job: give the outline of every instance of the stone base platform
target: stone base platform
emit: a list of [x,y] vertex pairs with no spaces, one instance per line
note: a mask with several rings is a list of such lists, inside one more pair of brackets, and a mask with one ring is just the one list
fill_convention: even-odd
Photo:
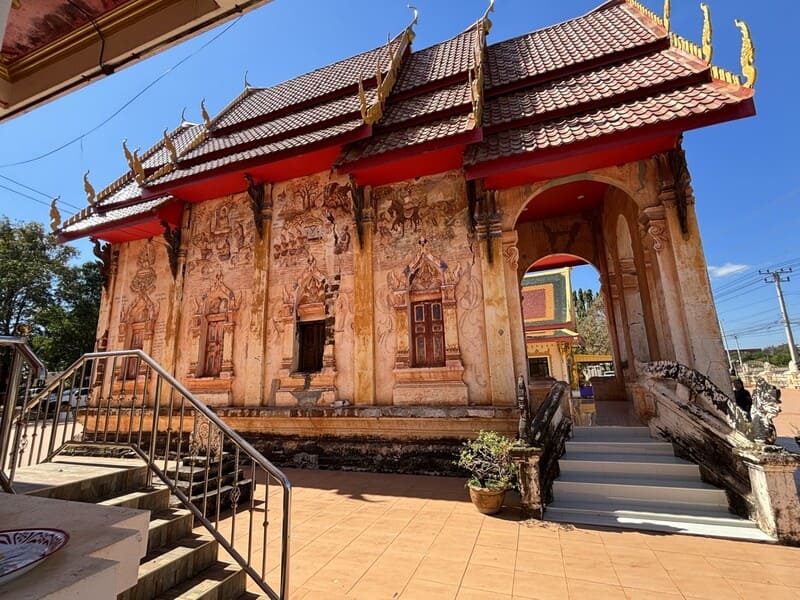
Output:
[[456,474],[453,462],[461,441],[484,429],[495,430],[512,437],[516,435],[518,420],[516,408],[509,407],[461,406],[350,406],[337,407],[215,407],[215,412],[268,458],[279,466],[424,474]]

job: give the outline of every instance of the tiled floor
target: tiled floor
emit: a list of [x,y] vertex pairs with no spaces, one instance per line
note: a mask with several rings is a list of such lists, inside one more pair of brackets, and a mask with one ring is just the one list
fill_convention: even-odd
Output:
[[[722,599],[800,599],[800,548],[688,536],[566,526],[521,519],[515,495],[508,495],[508,506],[498,516],[483,516],[473,509],[461,479],[449,478],[325,471],[286,470],[293,485],[290,587],[292,600],[378,599],[543,599]],[[783,440],[789,439],[792,422],[800,426],[800,391],[784,393],[784,412],[776,423]],[[270,510],[272,544],[277,541],[279,519]],[[273,549],[268,559],[274,577],[279,556]]]
[[[449,478],[322,471],[288,470],[294,488],[290,584],[292,599],[473,599],[619,599],[694,598],[734,600],[751,598],[800,599],[800,548],[696,537],[565,526],[544,522],[521,520],[513,495],[508,506],[497,516],[482,516],[471,506],[462,480]],[[275,565],[276,555],[268,562]]]

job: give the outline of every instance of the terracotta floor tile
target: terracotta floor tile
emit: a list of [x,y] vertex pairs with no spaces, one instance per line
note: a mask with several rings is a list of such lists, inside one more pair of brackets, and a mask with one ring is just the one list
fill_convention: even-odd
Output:
[[[800,556],[798,556],[798,562],[792,567],[780,565],[762,565],[762,568],[754,574],[754,580],[769,584],[786,586],[800,588]],[[800,591],[797,596],[800,597]]]
[[743,581],[735,581],[731,580],[730,584],[740,593],[742,598],[749,599],[780,600],[797,600],[800,596],[796,587],[773,585],[762,583]]
[[572,557],[586,559],[590,558],[606,562],[610,561],[605,545],[601,543],[592,543],[584,541],[565,541],[561,540],[560,544],[563,556],[565,557]]
[[630,566],[651,566],[660,569],[661,565],[653,551],[645,547],[637,547],[621,546],[605,544],[607,554],[615,566],[621,565]]
[[487,595],[487,592],[483,590],[477,590],[461,587],[455,600],[514,600],[510,594],[504,594],[497,592],[492,592],[491,595]]
[[749,581],[764,581],[760,574],[761,570],[761,565],[755,562],[747,562],[743,561],[710,556],[705,560],[716,569],[719,575],[725,578]]
[[328,563],[320,569],[303,583],[303,587],[316,590],[328,591],[344,595],[357,582],[361,576],[361,572],[353,568],[351,563],[343,559],[338,559]]
[[430,556],[447,559],[462,561],[466,563],[472,553],[474,542],[453,541],[438,538],[427,550],[426,554]]
[[547,553],[529,552],[521,550],[517,552],[515,567],[516,572],[537,573],[561,577],[565,577],[564,564],[560,552],[548,554]]
[[504,532],[496,531],[486,531],[482,529],[478,536],[477,541],[478,544],[490,546],[494,546],[516,550],[517,546],[517,536],[516,531],[511,532],[511,531]]
[[691,572],[695,574],[704,574],[716,576],[721,576],[719,569],[707,561],[704,557],[692,554],[662,551],[655,551],[655,555],[666,571]]
[[568,579],[575,579],[592,582],[619,586],[619,579],[613,566],[587,560],[577,560],[564,557],[564,564],[565,574]]
[[628,600],[685,600],[683,594],[677,593],[656,592],[647,590],[632,588],[622,588]]
[[780,546],[776,546],[763,544],[754,545],[752,553],[753,558],[764,564],[768,564],[788,566],[794,566],[800,564],[800,548],[796,547]]
[[451,560],[429,556],[425,556],[420,563],[412,578],[458,586],[460,583],[467,565],[466,561]]
[[458,587],[454,585],[450,585],[431,581],[412,579],[408,584],[400,596],[400,600],[430,600],[434,599],[439,600],[454,600],[458,592]]
[[562,577],[548,575],[537,573],[529,573],[516,571],[514,575],[513,593],[514,597],[529,598],[540,600],[568,600],[568,593],[566,579]]
[[693,574],[688,572],[677,573],[672,571],[671,576],[674,583],[687,598],[710,600],[729,600],[741,598],[741,596],[729,582],[720,577],[716,577]]
[[528,534],[525,530],[520,530],[517,547],[520,550],[543,553],[551,553],[555,552],[561,554],[561,549],[560,542],[557,536],[550,537],[546,536],[532,535]]
[[599,536],[606,545],[637,547],[647,547],[647,542],[648,534],[630,530],[619,530],[617,531],[600,531]]
[[513,587],[513,579],[514,571],[511,569],[501,569],[496,567],[476,564],[469,564],[466,569],[462,580],[461,587],[473,590],[480,590],[486,593],[494,593],[507,595],[511,595]]
[[651,566],[631,566],[627,565],[615,566],[616,573],[622,587],[641,589],[657,592],[664,592],[677,594],[681,592],[664,569],[657,563],[655,567]]
[[469,564],[479,564],[497,567],[503,569],[515,569],[516,550],[497,546],[487,546],[480,544],[475,544],[469,560]]
[[610,585],[576,579],[567,578],[567,586],[570,600],[627,600],[626,596],[622,588],[617,585]]

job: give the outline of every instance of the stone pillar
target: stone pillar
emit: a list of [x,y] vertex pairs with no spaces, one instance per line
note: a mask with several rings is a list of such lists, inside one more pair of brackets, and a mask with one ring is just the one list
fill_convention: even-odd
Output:
[[[493,405],[512,405],[516,402],[515,391],[514,361],[511,342],[512,334],[506,295],[505,262],[502,258],[502,233],[499,214],[493,206],[491,211],[476,218],[476,245],[481,265],[483,288],[485,328],[487,345],[491,400]],[[485,192],[492,196],[494,192]]]
[[800,456],[783,451],[772,454],[765,453],[755,456],[743,456],[748,470],[758,525],[765,532],[778,538],[780,542],[793,545],[800,545],[800,505],[794,475],[800,465]]
[[711,292],[711,287],[694,207],[694,199],[683,150],[679,147],[656,156],[660,179],[660,197],[665,208],[665,219],[667,235],[671,239],[677,277],[676,284],[680,290],[686,328],[692,334],[688,338],[690,352],[694,362],[688,366],[706,374],[721,389],[730,390],[728,367],[720,332],[718,319]]
[[444,282],[442,285],[442,305],[444,325],[445,359],[446,366],[451,367],[462,367],[460,347],[458,333],[458,319],[455,292],[457,281],[456,275],[449,268],[444,275]]
[[396,337],[397,348],[395,362],[395,369],[406,369],[410,367],[409,330],[409,295],[407,289],[399,289],[391,292],[391,298],[393,309],[395,313],[395,322],[397,330]]
[[[182,380],[182,374],[177,373],[178,362],[182,352],[187,350],[181,347],[181,318],[184,310],[183,305],[183,293],[187,253],[190,240],[188,234],[182,235],[177,255],[177,262],[176,271],[169,299],[165,325],[163,356],[157,359],[165,369],[178,379]],[[190,231],[191,222],[192,204],[185,204],[183,214],[181,231],[185,233]],[[198,360],[196,353],[192,355],[194,361]]]
[[540,480],[539,465],[542,449],[530,447],[514,447],[511,452],[512,461],[517,466],[521,508],[525,518],[543,519],[545,503],[542,497]]
[[371,198],[371,188],[367,187],[361,190],[353,189],[354,199],[360,194],[359,200],[362,204],[356,225],[360,232],[357,243],[353,245],[354,295],[354,310],[353,319],[354,337],[353,368],[354,381],[353,404],[375,404],[375,319],[373,251],[374,221],[374,211]]
[[503,257],[507,307],[509,318],[512,354],[515,373],[517,377],[522,375],[527,385],[528,376],[526,340],[521,302],[521,293],[518,268],[519,257],[518,240],[518,234],[515,230],[503,232],[502,242],[503,246]]
[[251,185],[250,200],[254,210],[255,242],[253,266],[252,300],[250,304],[250,325],[247,334],[247,351],[245,363],[240,370],[245,379],[244,386],[244,396],[241,400],[241,404],[260,405],[264,403],[266,394],[265,385],[267,329],[267,305],[271,250],[272,217],[273,209],[271,182]]
[[671,336],[675,362],[689,366],[694,363],[690,350],[686,326],[682,309],[681,291],[678,285],[678,278],[666,220],[665,209],[662,205],[644,209],[643,224],[653,243],[653,247],[659,270],[661,287],[664,297],[664,307],[669,331]]

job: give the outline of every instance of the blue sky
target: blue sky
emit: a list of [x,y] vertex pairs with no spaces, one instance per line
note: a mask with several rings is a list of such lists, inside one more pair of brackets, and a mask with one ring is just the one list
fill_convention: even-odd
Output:
[[[215,114],[242,91],[245,70],[252,85],[268,86],[378,45],[405,27],[412,17],[403,0],[277,0],[185,43],[0,126],[0,211],[13,220],[49,222],[49,198],[61,195],[64,216],[85,206],[82,177],[90,169],[90,179],[98,191],[127,169],[120,143],[126,137],[131,148],[147,148],[159,139],[164,129],[176,127],[185,106],[188,120],[200,121],[200,102],[204,97],[210,113]],[[800,20],[800,4],[786,0],[709,0],[714,28],[714,63],[739,73],[740,34],[733,22],[736,17],[749,23],[754,38],[759,79],[756,84],[757,117],[688,132],[684,144],[693,180],[697,212],[718,309],[733,348],[735,333],[742,348],[784,342],[774,285],[764,283],[757,269],[795,267],[798,278],[783,284],[790,316],[800,321],[800,253],[797,242],[800,225],[800,173],[796,143],[800,136],[794,113],[800,93],[797,71],[797,24]],[[497,0],[489,42],[495,42],[584,14],[603,0],[536,2],[529,0]],[[473,23],[488,5],[484,0],[417,0],[420,16],[414,48],[420,49],[453,36]],[[702,14],[696,0],[672,0],[672,30],[696,42],[700,41]],[[575,287],[598,287],[596,273],[576,272]],[[88,242],[76,243],[84,259],[91,259]],[[662,11],[663,0],[643,0],[655,12]]]

